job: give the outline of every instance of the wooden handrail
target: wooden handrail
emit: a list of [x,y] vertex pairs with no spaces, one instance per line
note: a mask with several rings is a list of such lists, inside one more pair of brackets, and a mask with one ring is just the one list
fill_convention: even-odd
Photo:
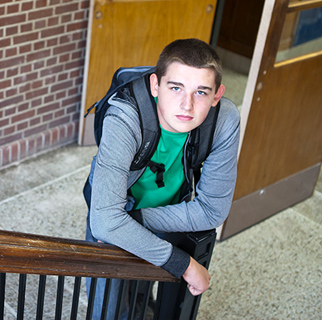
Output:
[[152,281],[175,282],[180,281],[166,271],[147,262],[115,246],[78,240],[50,237],[16,232],[4,231],[0,231],[0,272],[5,273],[13,273],[87,277],[116,278],[130,280],[147,280]]

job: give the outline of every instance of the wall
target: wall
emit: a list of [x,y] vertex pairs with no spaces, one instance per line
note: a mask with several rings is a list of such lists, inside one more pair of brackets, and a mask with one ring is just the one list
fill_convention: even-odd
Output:
[[32,0],[28,1],[10,0],[2,0],[0,4],[0,147],[0,169],[43,152],[77,140],[83,77],[89,4],[89,0]]

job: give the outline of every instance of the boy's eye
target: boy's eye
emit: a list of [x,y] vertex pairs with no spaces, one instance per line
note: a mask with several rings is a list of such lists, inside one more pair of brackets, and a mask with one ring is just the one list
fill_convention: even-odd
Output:
[[178,87],[172,87],[171,89],[174,91],[179,91],[181,89]]
[[207,93],[203,91],[200,90],[196,92],[198,93],[196,94],[201,95],[206,95]]

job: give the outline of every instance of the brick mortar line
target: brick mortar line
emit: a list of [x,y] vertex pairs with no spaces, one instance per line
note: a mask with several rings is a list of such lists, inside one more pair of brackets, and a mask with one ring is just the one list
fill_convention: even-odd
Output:
[[[84,28],[67,31],[67,27],[76,23],[84,22],[88,22],[88,18],[82,18],[84,19],[80,19],[68,22],[60,23],[49,26],[40,27],[36,28],[35,23],[41,20],[35,20],[31,21],[27,20],[26,22],[16,24],[16,26],[20,29],[19,27],[29,23],[32,24],[32,28],[28,31],[23,31],[19,30],[17,31],[19,32],[8,35],[4,34],[2,40],[6,39],[10,39],[10,46],[6,46],[8,47],[15,46],[15,47],[27,43],[39,41],[43,39],[52,39],[56,37],[56,35],[51,36],[51,35],[45,37],[41,37],[35,40],[30,41],[26,42],[22,42],[17,44],[14,44],[14,38],[20,36],[27,36],[34,33],[40,33],[44,31],[52,29],[63,26],[64,28],[64,32],[58,34],[61,35],[67,35],[74,32],[78,30],[85,30],[88,28]],[[9,25],[3,28],[4,33],[6,33],[6,30],[13,27]]]
[[[41,86],[41,87],[12,95],[10,97],[6,97],[2,100],[13,99],[22,96],[25,98],[27,93],[35,92],[36,90],[40,90],[45,87],[50,88],[54,85],[58,85],[63,82],[68,81],[72,81],[77,80],[82,76],[76,76],[78,77],[69,78],[51,83],[51,84]],[[25,99],[24,102],[31,102],[37,99],[41,98],[43,99],[52,95],[55,95],[61,93],[62,91],[66,91],[66,92],[71,89],[75,89],[80,87],[82,86],[81,82],[80,84],[75,84],[74,82],[73,86],[67,88],[63,88],[53,92],[48,92],[48,93],[33,97],[33,98],[29,99]],[[74,97],[82,93],[80,92],[74,94],[68,95],[67,96],[63,98],[59,98],[59,100],[63,100]],[[15,103],[9,105],[2,108],[2,110],[5,110],[14,107],[12,106],[17,106],[17,104],[22,104],[19,102],[20,103],[15,102]],[[8,87],[8,91],[9,90],[13,88],[20,88],[20,86],[16,86],[18,87]],[[49,104],[52,102],[46,102],[42,101],[42,104]],[[77,70],[79,68],[75,68],[73,71]],[[1,89],[5,92],[7,90],[3,89]],[[35,81],[39,81],[41,80],[37,80]],[[42,106],[38,106],[36,107],[40,107]]]
[[[84,19],[80,19],[73,21],[68,22],[60,23],[50,26],[46,26],[38,28],[35,28],[34,23],[40,20],[34,20],[30,21],[28,20],[25,22],[16,24],[17,26],[21,26],[28,23],[33,24],[32,30],[23,32],[20,31],[14,34],[8,35],[4,35],[2,39],[8,39],[12,40],[16,37],[21,36],[26,36],[30,34],[37,33],[42,33],[40,32],[63,26],[64,28],[79,22],[88,22],[88,18],[82,18]],[[50,40],[54,39],[58,36],[56,34],[44,37],[40,37],[39,39],[29,41],[16,44],[11,43],[10,45],[5,48],[20,46],[27,43],[32,43],[37,42],[41,40]],[[67,31],[65,29],[63,33],[59,33],[58,35],[65,36],[70,34],[75,33],[78,31],[85,31],[88,29],[84,27],[84,28]],[[12,24],[7,26],[3,27],[4,33],[8,28],[12,28]],[[42,20],[48,19],[48,17],[47,17]]]
[[[85,57],[76,58],[62,63],[56,63],[52,65],[43,67],[34,70],[34,64],[40,61],[45,61],[49,59],[40,59],[34,62],[30,62],[23,65],[22,64],[11,67],[1,69],[5,72],[8,70],[15,68],[20,68],[19,72],[15,75],[8,77],[7,80],[11,81],[11,86],[0,89],[4,91],[14,88],[20,88],[29,83],[36,81],[40,81],[45,80],[53,76],[60,77],[58,76],[66,74],[67,76],[66,81],[67,79],[74,80],[83,75],[79,75],[75,77],[71,77],[71,73],[84,68],[84,65],[80,66],[76,66],[69,69],[64,69],[65,65],[77,62],[81,62]],[[16,84],[13,83],[15,80],[24,76],[32,75],[34,73],[38,73],[39,77],[34,80],[29,80],[25,82],[21,82]],[[41,76],[40,74],[45,71],[57,67],[61,67],[59,66],[63,66],[63,70],[53,73],[55,74],[50,74]],[[60,55],[56,55],[58,61],[59,57],[68,54],[78,53],[80,49],[72,51],[63,53]],[[31,64],[32,70],[27,72],[21,72],[21,68],[26,66]],[[16,95],[28,93],[31,89],[25,92],[19,93]],[[56,81],[56,82],[60,82],[65,80]],[[13,95],[9,98],[14,97]]]
[[[12,2],[2,4],[0,7],[5,7],[3,8],[8,9],[8,7],[12,7],[12,6],[17,4],[19,8],[18,11],[12,13],[8,13],[6,9],[5,14],[7,15],[22,14],[27,12],[31,12],[40,11],[44,9],[61,7],[63,6],[67,6],[75,3],[78,4],[78,10],[82,10],[79,6],[85,1],[81,1],[66,3],[61,0],[59,1],[62,1],[58,4],[54,4],[48,5],[46,4],[45,6],[36,8],[29,9],[22,11],[21,12],[22,8],[21,8],[23,3],[17,2],[16,1],[13,5]],[[30,2],[33,2],[35,5],[37,2],[37,0],[33,0]],[[76,11],[68,11],[68,13],[72,13]],[[89,8],[85,8],[84,10],[88,9]],[[62,13],[60,14],[64,14],[66,13]]]
[[[11,134],[14,134],[15,134],[19,132],[25,132],[26,130],[34,128],[40,125],[47,125],[52,122],[73,114],[78,112],[76,111],[72,113],[65,113],[64,111],[64,114],[58,117],[48,120],[45,122],[37,123],[33,125],[28,124],[28,127],[19,130],[15,130],[15,132]],[[22,119],[19,121],[13,123],[11,122],[12,118],[13,117],[8,117],[9,119],[9,124],[3,126],[2,128],[5,129],[15,126],[17,126],[27,121],[30,121],[30,119]],[[46,116],[53,113],[53,111],[52,110],[45,113],[38,115],[36,113],[35,117],[31,118],[31,120],[40,117]],[[67,105],[64,107],[60,107],[60,108],[65,110],[66,108],[75,106],[77,104],[81,102],[81,98],[78,102]],[[16,113],[11,115],[16,116],[20,113]],[[29,137],[24,137],[24,139],[28,138]],[[57,111],[61,110],[59,109],[60,110],[55,110]],[[77,96],[76,94],[75,97]]]
[[[56,45],[52,45],[48,47],[44,46],[44,48],[33,50],[27,51],[29,52],[20,53],[7,57],[6,56],[4,60],[8,60],[19,57],[20,56],[26,56],[30,54],[35,54],[42,51],[47,50],[51,50],[68,45],[69,44],[75,43],[79,43],[85,40],[86,42],[87,38],[83,35],[84,36],[80,39],[72,40],[68,42],[60,43]],[[18,47],[24,46],[29,44],[31,45],[36,44],[41,41],[49,41],[61,36],[67,36],[72,32],[67,32],[62,34],[54,35],[49,37],[32,40],[18,44],[10,44],[9,46],[3,47],[4,50],[8,49],[12,49]],[[86,27],[81,29],[77,29],[73,31],[73,33],[77,33],[81,31],[83,32],[86,31]],[[69,51],[67,51],[60,54],[64,54],[67,52],[76,53],[74,52],[79,52],[79,48]],[[27,64],[32,62],[33,61],[38,61],[38,59],[34,60],[27,62],[28,61],[24,62]],[[16,36],[14,35],[4,38],[13,38]],[[11,65],[10,67],[4,68],[2,69],[9,69],[13,67]],[[52,56],[48,56],[43,58],[44,60]]]
[[[73,116],[74,114],[80,112],[78,111],[77,111],[69,113],[65,113],[58,117],[54,117],[51,119],[44,122],[41,118],[41,122],[33,124],[34,125],[27,124],[29,125],[25,128],[20,129],[16,128],[18,130],[16,130],[11,134],[7,134],[8,137],[14,134],[21,133],[23,133],[30,129],[32,129],[42,125],[48,125],[54,121],[58,121],[67,116]],[[10,123],[7,125],[3,126],[3,129],[7,129],[12,127],[16,127],[20,125],[25,123],[27,121],[24,119],[22,120],[14,123]],[[37,116],[31,119],[36,119],[40,118],[44,115],[45,116],[47,116],[51,114],[50,112],[46,113],[42,115]],[[72,107],[75,105],[69,105],[66,107]],[[29,137],[22,137],[22,139],[26,139]],[[54,128],[49,128],[46,130],[50,130]]]
[[[0,170],[7,168],[11,166],[22,162],[33,157],[44,153],[50,150],[53,150],[64,145],[66,145],[75,141],[75,137],[77,134],[77,123],[73,122],[66,124],[47,129],[45,132],[41,132],[35,135],[28,137],[22,138],[2,146],[0,146]],[[17,143],[17,159],[14,161],[12,161],[12,146]],[[9,152],[8,161],[4,166],[4,148],[8,148]],[[21,146],[25,140],[26,146],[25,156],[21,158]],[[48,146],[45,145],[46,137],[49,133],[50,137]],[[34,152],[30,154],[30,146],[33,141],[35,145],[33,146]],[[53,142],[53,136],[56,131],[57,135],[57,139]],[[37,146],[37,139],[41,139],[41,146]],[[61,136],[61,130],[64,130],[64,134]],[[69,135],[69,129],[73,130]]]
[[[16,94],[4,98],[3,100],[10,99],[21,96],[25,97],[27,93],[35,92],[36,90],[40,90],[45,87],[50,89],[53,85],[57,85],[63,82],[76,80],[80,77],[82,77],[83,76],[78,76],[76,77],[68,77],[65,79],[57,81],[54,82],[46,85],[46,84],[40,87],[34,88],[24,92],[20,92]],[[73,87],[64,88],[56,91],[54,92],[50,92],[43,95],[36,96],[31,99],[28,99],[24,100],[25,102],[32,101],[38,98],[42,97],[46,97],[59,93],[60,91],[69,90],[69,89],[78,87],[82,84],[74,84]],[[21,85],[22,84],[20,84],[16,86],[8,87],[7,89],[10,90],[13,88],[17,88],[18,89],[29,83],[33,82],[33,81],[29,81]],[[13,105],[9,105],[4,107],[3,106],[3,110],[11,106]],[[76,68],[72,70],[73,72],[79,69],[80,68]],[[39,78],[34,81],[42,81]],[[5,88],[1,90],[5,92],[6,92],[6,88]],[[59,75],[58,72],[57,75]]]
[[[9,99],[13,99],[22,96],[26,99],[26,94],[33,92],[36,90],[40,90],[45,87],[47,88],[51,88],[52,86],[57,85],[65,81],[71,81],[75,82],[79,78],[83,76],[79,75],[75,77],[70,77],[70,73],[80,69],[80,67],[76,67],[66,71],[59,73],[55,73],[55,76],[58,76],[67,72],[68,73],[68,77],[64,80],[56,81],[47,85],[46,84],[41,86],[41,87],[34,89],[31,88],[30,90],[23,92],[18,92],[14,94],[9,97],[5,97],[4,100]],[[27,99],[23,101],[28,102],[30,102],[38,98],[42,98],[42,103],[45,104],[44,100],[43,99],[52,95],[55,95],[64,91],[68,90],[72,88],[78,88],[83,84],[76,84],[74,83],[72,87],[60,89],[54,92],[49,92],[44,95],[40,95],[31,99]],[[2,90],[4,93],[8,90],[15,88],[19,89],[29,83],[31,83],[34,81],[29,81],[21,84],[13,85],[12,86],[7,88],[3,88]],[[4,110],[11,108],[18,103],[14,103],[7,106],[3,107],[3,111]],[[77,93],[71,95],[64,98],[58,100],[62,100],[76,96],[81,93]],[[51,76],[49,75],[43,78],[39,78],[35,81],[47,80],[46,79]]]
[[[47,62],[47,60],[51,59],[54,57],[60,58],[62,56],[68,54],[72,54],[79,53],[80,50],[85,49],[85,47],[77,48],[71,50],[62,51],[62,52],[58,54],[53,54],[51,51],[51,54],[47,56],[44,56],[20,63],[14,64],[10,66],[6,66],[1,69],[2,70],[8,70],[12,69],[16,67],[25,67],[29,65],[33,65],[36,63],[43,62],[41,61]],[[7,58],[3,60],[13,60],[19,58],[25,58],[29,55],[31,55],[42,54],[44,50],[52,51],[55,49],[60,49],[60,47],[63,47],[74,43],[77,44],[80,42],[87,41],[84,39],[82,40],[72,41],[69,43],[64,43],[63,45],[46,48],[39,49],[27,52],[21,53],[16,54],[9,57],[5,57]],[[42,68],[55,66],[57,64],[52,64],[54,65],[47,65],[43,67]],[[73,58],[71,61],[77,60],[81,58],[78,57],[77,58]],[[42,69],[40,68],[36,68],[38,69],[33,69],[33,71]],[[70,62],[70,60],[63,62],[66,63]],[[11,77],[9,78],[13,77],[15,76],[9,76]]]

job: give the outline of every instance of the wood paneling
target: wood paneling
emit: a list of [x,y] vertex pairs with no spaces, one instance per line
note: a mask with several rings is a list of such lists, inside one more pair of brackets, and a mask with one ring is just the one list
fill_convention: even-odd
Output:
[[262,75],[259,80],[263,88],[255,93],[248,121],[238,165],[238,177],[235,195],[235,200],[259,189],[274,183],[315,164],[322,161],[322,96],[320,86],[322,82],[322,55],[310,59],[267,70],[266,75]]

